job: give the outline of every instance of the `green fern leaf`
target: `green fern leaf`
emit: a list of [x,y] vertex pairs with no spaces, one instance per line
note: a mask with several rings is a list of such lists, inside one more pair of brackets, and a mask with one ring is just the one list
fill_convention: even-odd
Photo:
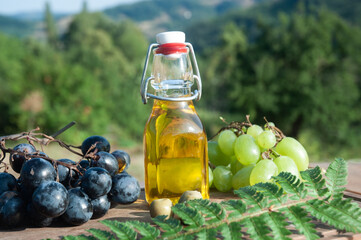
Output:
[[242,235],[241,230],[242,226],[240,223],[236,222],[233,222],[228,225],[227,223],[224,223],[217,228],[221,233],[221,235],[225,238],[223,239],[237,240],[242,238]]
[[286,221],[285,222],[286,219],[284,215],[278,212],[269,212],[269,213],[262,215],[264,216],[266,221],[271,229],[275,239],[291,239],[286,236],[292,235],[291,234],[291,232],[285,227],[288,225]]
[[75,236],[68,235],[70,236],[66,236],[62,239],[67,240],[96,240],[98,239],[93,236],[87,236],[83,235]]
[[116,235],[119,239],[124,240],[131,240],[136,239],[137,235],[137,234],[133,229],[129,227],[124,223],[119,222],[117,221],[104,220],[100,221],[102,224],[110,228]]
[[288,172],[282,172],[277,176],[273,177],[276,181],[287,193],[292,194],[290,198],[290,199],[295,200],[297,200],[305,198],[308,192],[304,190],[304,185],[300,180],[300,179]]
[[266,234],[269,234],[270,232],[266,223],[264,220],[263,216],[261,214],[261,216],[249,218],[244,219],[241,223],[246,227],[246,232],[250,235],[251,239],[260,240],[271,240],[272,238]]
[[331,225],[339,229],[354,232],[361,232],[361,216],[360,218],[361,209],[357,205],[350,203],[350,200],[346,199],[340,200],[342,199],[334,199],[329,205],[323,201],[315,199],[316,200],[311,200],[306,203],[308,203],[306,207],[312,215],[324,222],[326,222]]
[[109,232],[103,230],[95,229],[91,228],[93,229],[86,230],[90,233],[95,237],[100,240],[116,240],[116,238]]
[[229,220],[233,220],[234,218],[238,218],[243,215],[246,211],[246,205],[241,201],[243,200],[236,200],[232,199],[230,200],[221,202],[221,205],[225,207],[230,213],[228,214],[228,218]]
[[299,206],[292,206],[290,207],[281,209],[280,211],[285,213],[285,214],[291,222],[292,221],[298,231],[302,234],[308,239],[312,240],[313,239],[318,239],[319,237],[316,233],[315,227],[313,223],[310,222],[311,218],[307,217],[307,213],[304,209]]
[[342,198],[343,196],[343,192],[345,189],[343,186],[347,184],[347,174],[348,174],[346,161],[341,158],[336,158],[329,166],[327,170],[325,175],[326,177],[326,185],[329,190],[328,196],[334,198]]
[[266,207],[267,203],[267,201],[265,201],[264,195],[256,190],[256,188],[248,186],[247,186],[234,191],[234,193],[244,200],[244,201],[249,208],[246,210],[250,213],[256,212]]
[[190,225],[186,228],[189,229],[190,229],[204,225],[205,221],[205,220],[198,211],[192,208],[188,207],[183,203],[179,204],[179,203],[172,207],[172,211],[173,211],[175,215],[179,216],[186,225]]
[[284,195],[283,193],[283,189],[278,187],[276,184],[270,183],[266,182],[268,183],[258,183],[255,185],[254,186],[257,190],[263,193],[269,200],[269,205],[274,205],[278,206],[279,205],[287,202],[287,195]]
[[148,223],[136,221],[128,221],[126,224],[131,227],[135,228],[144,238],[142,239],[155,239],[160,235],[160,231],[156,228],[152,226]]
[[222,220],[226,217],[226,213],[225,211],[220,204],[201,199],[194,199],[196,200],[187,201],[187,204],[200,212],[205,215],[205,217],[209,219],[208,221],[207,219],[207,224],[211,224],[218,221]]
[[325,186],[325,180],[322,176],[320,167],[316,166],[315,168],[306,170],[307,171],[302,171],[301,174],[302,177],[305,181],[305,186],[308,190],[308,194],[315,197],[319,196],[321,197],[325,195],[328,191],[328,190]]
[[157,225],[162,228],[164,232],[163,235],[163,236],[176,234],[177,233],[181,231],[182,231],[182,227],[181,222],[177,219],[171,218],[166,220],[166,217],[168,216],[158,216],[155,218],[153,218],[153,222]]

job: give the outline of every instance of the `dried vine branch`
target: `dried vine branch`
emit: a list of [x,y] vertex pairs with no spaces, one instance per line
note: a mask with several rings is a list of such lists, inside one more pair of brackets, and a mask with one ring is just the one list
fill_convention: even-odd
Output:
[[90,151],[95,148],[95,144],[90,148],[88,152],[84,155],[79,150],[81,146],[74,146],[66,143],[61,140],[54,138],[64,132],[77,123],[73,121],[55,133],[49,136],[49,135],[39,132],[40,128],[38,127],[29,131],[0,137],[0,150],[2,151],[2,155],[0,161],[0,169],[4,168],[5,173],[9,167],[4,161],[7,154],[11,155],[19,155],[25,157],[26,161],[32,158],[42,158],[51,162],[57,171],[58,165],[62,165],[69,168],[71,170],[73,170],[82,176],[82,173],[79,169],[79,164],[74,165],[58,161],[45,155],[39,151],[33,153],[29,153],[15,150],[11,148],[6,148],[6,140],[14,141],[18,141],[24,139],[35,148],[35,143],[39,144],[43,150],[43,146],[48,146],[49,144],[54,142],[60,144],[58,145],[77,155],[83,158],[93,158],[96,151]]

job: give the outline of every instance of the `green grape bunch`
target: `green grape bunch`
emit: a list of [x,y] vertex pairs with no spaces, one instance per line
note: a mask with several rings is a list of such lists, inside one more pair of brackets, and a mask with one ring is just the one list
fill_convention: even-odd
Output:
[[300,172],[308,169],[309,163],[309,158],[304,146],[294,138],[285,136],[281,130],[272,122],[266,121],[263,127],[256,124],[252,124],[247,116],[247,122],[232,122],[218,132],[217,135],[210,140],[208,146],[208,154],[211,168],[213,172],[213,186],[219,191],[226,192],[243,187],[260,183],[273,182],[273,176],[277,176],[280,172],[289,172],[302,180],[300,177]]

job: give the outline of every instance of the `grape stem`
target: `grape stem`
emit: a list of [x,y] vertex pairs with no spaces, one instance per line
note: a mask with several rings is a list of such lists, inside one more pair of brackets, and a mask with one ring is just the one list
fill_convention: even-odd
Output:
[[[29,131],[0,137],[0,149],[2,152],[2,156],[0,160],[0,169],[4,167],[4,172],[8,172],[9,166],[4,161],[6,154],[24,156],[26,160],[33,158],[41,158],[50,161],[58,173],[58,165],[62,165],[82,175],[82,173],[78,168],[82,168],[79,163],[75,164],[75,165],[58,161],[49,157],[45,156],[38,151],[31,153],[24,152],[15,150],[11,148],[6,148],[6,140],[16,141],[20,140],[25,139],[35,148],[34,143],[38,143],[41,147],[46,146],[53,142],[57,143],[62,147],[75,154],[83,158],[93,158],[97,151],[97,149],[94,151],[90,151],[95,148],[96,144],[93,144],[86,154],[83,155],[79,150],[81,147],[68,144],[60,140],[55,138],[56,137],[70,128],[77,123],[73,121],[64,127],[50,136],[43,133],[37,132],[41,129],[38,127]],[[11,161],[11,159],[8,160]]]

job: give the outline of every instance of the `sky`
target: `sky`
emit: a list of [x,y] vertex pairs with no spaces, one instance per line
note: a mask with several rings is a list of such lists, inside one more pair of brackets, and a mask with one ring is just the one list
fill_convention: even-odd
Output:
[[[82,7],[84,0],[0,0],[0,14],[9,15],[18,13],[29,12],[37,12],[44,11],[46,1],[49,2],[52,12],[57,13],[76,13],[80,11]],[[122,4],[131,3],[135,2],[140,0],[86,0],[89,11],[98,11],[107,8]]]

